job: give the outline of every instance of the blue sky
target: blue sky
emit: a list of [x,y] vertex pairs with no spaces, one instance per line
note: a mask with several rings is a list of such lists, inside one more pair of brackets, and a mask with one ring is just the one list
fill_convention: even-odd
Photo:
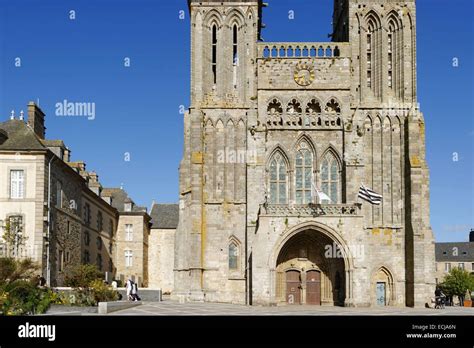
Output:
[[[62,139],[72,150],[73,160],[86,160],[88,170],[97,170],[104,187],[123,185],[137,203],[148,206],[153,199],[159,202],[176,202],[178,198],[178,166],[182,154],[183,128],[180,105],[189,105],[189,25],[186,0],[159,1],[155,0],[0,0],[0,120],[7,120],[11,110],[26,110],[27,101],[38,99],[47,116],[47,138]],[[418,97],[426,120],[427,156],[431,174],[431,220],[437,241],[466,241],[469,228],[474,227],[473,186],[474,90],[473,51],[474,30],[472,16],[473,0],[417,0]],[[263,22],[267,25],[262,34],[265,41],[328,41],[327,34],[331,32],[332,0],[267,0],[270,6],[264,10]],[[88,121],[86,117],[55,117],[55,103],[65,100],[96,103],[96,118]],[[187,17],[181,21],[178,13],[184,9]],[[295,20],[288,20],[289,10],[294,10]],[[459,67],[452,67],[453,58],[459,58]],[[15,58],[21,58],[21,67],[15,67]],[[130,67],[124,67],[124,60],[130,57]],[[70,20],[70,10],[74,10],[76,19]],[[130,162],[125,161],[125,153],[130,153]],[[457,153],[459,160],[453,162],[453,153]]]

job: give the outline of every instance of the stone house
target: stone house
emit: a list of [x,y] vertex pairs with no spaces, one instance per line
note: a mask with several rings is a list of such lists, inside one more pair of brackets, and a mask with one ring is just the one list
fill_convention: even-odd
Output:
[[[105,274],[106,280],[110,281],[115,278],[119,270],[123,275],[124,251],[128,244],[135,253],[135,269],[129,275],[135,277],[142,286],[147,284],[149,218],[145,208],[134,207],[131,199],[129,204],[132,210],[127,210],[127,203],[121,202],[119,198],[124,195],[128,197],[122,189],[103,189],[95,172],[86,170],[86,165],[83,161],[71,162],[71,152],[61,140],[49,140],[45,138],[45,116],[42,110],[32,101],[28,105],[28,117],[26,123],[22,112],[18,119],[12,114],[10,120],[0,123],[0,236],[4,236],[6,232],[12,232],[15,237],[13,244],[0,239],[0,255],[7,255],[20,258],[30,257],[40,265],[42,274],[52,286],[61,286],[70,268],[78,264],[95,264]],[[123,229],[129,224],[133,224],[137,232],[134,241],[123,242]],[[112,204],[113,197],[118,197]]]
[[102,191],[101,197],[119,212],[119,217],[114,240],[115,244],[114,248],[115,256],[116,278],[124,282],[129,278],[136,282],[141,287],[149,287],[149,267],[150,221],[151,219],[145,207],[136,206],[134,202],[122,188],[107,188]]
[[159,204],[153,203],[150,213],[151,217],[151,229],[149,241],[149,287],[162,289],[164,294],[172,293],[174,280],[173,270],[174,272],[175,242],[175,234],[179,219],[179,208],[177,204]]
[[450,242],[436,243],[435,247],[436,257],[436,284],[443,282],[445,275],[449,273],[453,268],[457,267],[465,270],[469,272],[474,276],[474,230],[471,230],[468,242]]

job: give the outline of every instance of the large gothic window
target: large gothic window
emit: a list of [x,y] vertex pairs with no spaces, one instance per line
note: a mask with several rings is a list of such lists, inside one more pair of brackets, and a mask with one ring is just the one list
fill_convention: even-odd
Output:
[[287,204],[287,167],[284,159],[280,153],[276,153],[270,163],[270,204]]
[[296,183],[295,187],[296,197],[296,204],[306,204],[311,203],[311,194],[312,172],[313,171],[312,164],[312,154],[306,142],[302,142],[296,156]]
[[328,153],[324,158],[321,164],[321,188],[324,193],[332,200],[330,201],[324,200],[320,203],[324,204],[331,203],[339,203],[339,166],[338,162],[336,158],[332,153]]
[[391,23],[389,27],[389,31],[387,39],[388,43],[388,73],[388,77],[387,75],[388,81],[388,87],[393,88],[393,63],[394,43],[394,30],[393,23]]
[[369,26],[367,36],[367,86],[368,88],[372,88],[372,78],[373,60],[374,56],[373,51],[374,32],[375,30],[373,22],[369,22]]
[[367,88],[373,91],[376,97],[380,96],[381,69],[381,57],[380,53],[381,35],[381,29],[380,18],[374,11],[370,11],[366,18],[366,22],[365,26],[366,30],[366,70]]
[[396,13],[392,13],[388,22],[387,47],[388,60],[387,65],[388,70],[387,73],[387,79],[388,87],[392,89],[398,93],[399,86],[399,82],[396,78],[400,78],[400,68],[401,64],[400,59],[401,58],[400,47],[404,47],[402,45],[401,24]]

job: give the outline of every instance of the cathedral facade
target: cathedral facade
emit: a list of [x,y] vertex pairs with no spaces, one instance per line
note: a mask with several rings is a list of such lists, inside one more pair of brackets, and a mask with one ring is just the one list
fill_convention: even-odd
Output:
[[[414,0],[334,0],[332,42],[263,42],[260,37],[264,3],[260,0],[189,0],[191,24],[191,104],[184,118],[184,154],[180,166],[180,189],[179,222],[175,237],[174,286],[173,297],[186,300],[270,305],[293,304],[356,306],[422,306],[434,292],[434,240],[429,219],[429,173],[425,158],[424,119],[416,100],[416,21]],[[381,204],[373,204],[357,197],[362,186],[383,196]]]

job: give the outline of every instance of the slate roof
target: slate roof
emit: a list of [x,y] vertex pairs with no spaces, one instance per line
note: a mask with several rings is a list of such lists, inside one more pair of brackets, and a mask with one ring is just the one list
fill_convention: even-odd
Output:
[[[122,213],[124,212],[124,204],[130,202],[134,202],[128,195],[126,191],[120,188],[104,188],[101,192],[102,197],[112,197],[112,206]],[[133,206],[132,212],[146,212],[146,207],[142,207],[134,205]]]
[[15,119],[13,120],[9,120],[5,122],[0,123],[0,129],[2,129],[7,136],[7,139],[2,143],[0,143],[0,150],[10,150],[14,151],[31,150],[46,150],[46,147],[42,143],[40,139],[28,125],[22,120]]
[[67,148],[62,140],[56,140],[42,139],[41,141],[45,146],[50,147],[58,147]]
[[152,207],[150,215],[152,219],[151,222],[152,224],[152,228],[157,229],[176,229],[178,225],[179,217],[179,204],[158,204],[154,203]]
[[[474,262],[474,242],[449,242],[445,243],[435,243],[435,258],[437,262],[449,261],[454,262]],[[454,254],[457,249],[457,256]]]

